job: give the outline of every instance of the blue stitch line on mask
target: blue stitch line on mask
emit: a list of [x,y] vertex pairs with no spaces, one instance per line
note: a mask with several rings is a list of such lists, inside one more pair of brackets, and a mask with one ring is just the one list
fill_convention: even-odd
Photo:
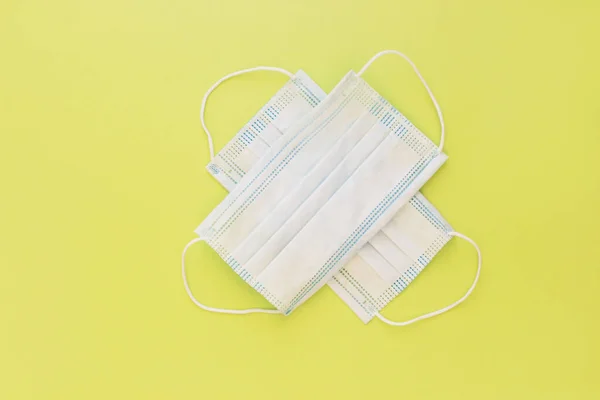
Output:
[[253,141],[255,137],[255,135],[247,131],[241,132],[240,139],[243,143],[246,146],[250,145]]
[[439,229],[443,231],[447,232],[452,229],[450,225],[444,220],[440,218],[438,214],[430,209],[430,207],[425,204],[419,199],[415,195],[413,204],[416,208],[432,221],[434,226]]
[[272,107],[268,107],[268,108],[264,110],[264,112],[267,116],[273,120],[276,118],[276,117],[272,109]]
[[[323,107],[314,115],[312,120],[306,120],[303,127],[301,127],[295,135],[288,139],[287,143],[282,147],[252,179],[237,195],[236,197],[232,197],[226,198],[228,204],[219,207],[223,209],[218,217],[215,217],[215,222],[219,219],[239,197],[243,195],[252,183],[255,182],[270,165],[283,152],[289,144],[309,126],[311,122],[321,116],[324,112],[329,110],[331,106],[326,106],[328,107]],[[338,108],[345,105],[348,100],[349,99],[345,99],[342,104],[338,105]],[[356,88],[356,84],[353,89],[354,91]]]
[[[237,149],[236,143],[232,142],[220,155],[227,164],[229,168],[239,174],[241,179],[245,174],[247,172],[243,169],[234,161],[244,148],[251,144],[257,136],[259,134],[266,129],[268,125],[261,119],[261,115],[266,115],[272,120],[278,116],[280,111],[279,108],[275,108],[272,106],[264,107],[259,114],[247,125],[257,133],[255,134],[247,129],[240,134],[237,141],[242,147]],[[286,92],[283,92],[280,97],[291,100],[294,96]],[[235,154],[231,154],[232,150]],[[317,104],[313,104],[314,107]]]
[[419,271],[416,271],[412,266],[410,268],[409,266],[408,272],[409,270],[413,279],[417,276],[418,272]]
[[[267,163],[253,178],[251,181],[242,191],[236,198],[231,200],[231,204],[232,203],[248,189],[254,181],[256,181],[262,174],[277,158],[280,154],[286,150],[287,146],[300,134],[311,124],[307,123],[303,128],[296,133],[293,137],[288,140],[288,143],[281,148]],[[257,190],[265,186],[265,181],[260,186],[251,193],[249,197],[251,197],[256,194]],[[230,204],[229,206],[225,208],[221,215],[229,208]],[[245,201],[246,205],[248,201],[247,198]],[[272,173],[271,174],[267,178],[271,177]],[[344,101],[342,105],[346,104]],[[327,120],[322,123],[328,122]],[[298,143],[296,147],[299,145]],[[280,165],[281,167],[281,162]]]
[[393,286],[400,290],[404,290],[407,286],[407,285],[402,278],[403,277],[398,278],[392,285]]
[[211,173],[215,174],[213,175],[219,174],[220,168],[219,170],[218,166],[212,163],[211,163],[207,165],[207,167]]
[[351,234],[311,280],[312,284],[307,285],[291,302],[285,314],[289,314],[308,292],[313,289],[328,272],[339,262],[364,234],[395,201],[403,194],[405,190],[433,159],[431,155],[428,160],[422,159],[415,167],[421,164],[419,169],[411,173],[408,180],[404,179],[398,183],[371,212],[359,226],[355,232]]
[[303,82],[302,82],[298,79],[299,80],[294,80],[294,82],[300,91],[302,93],[306,96],[305,97],[313,107],[317,105],[320,102],[319,97],[318,99],[316,95],[305,86]]
[[[237,185],[238,181],[239,180],[234,177],[224,169],[221,167],[219,167],[220,173],[225,175],[233,182]],[[226,161],[221,158],[220,159],[224,161]],[[225,162],[226,164],[228,163],[226,162]],[[215,158],[217,158],[216,156]]]
[[367,304],[367,303],[359,301],[359,299],[352,293],[348,290],[346,286],[341,283],[335,275],[333,278],[336,283],[354,300],[356,304],[362,308],[367,313],[372,316],[372,312],[368,309]]
[[[233,163],[233,162],[230,157],[224,156],[220,154],[218,154],[215,158],[224,162],[229,169],[233,172],[236,172],[240,177],[241,179],[245,173],[237,164]],[[231,176],[229,172],[228,172],[226,168],[221,168],[230,176]],[[233,181],[233,177],[231,177],[232,179]]]
[[[233,215],[229,217],[216,234],[215,238],[219,238],[224,229],[229,227],[245,210],[248,206],[265,188],[269,186],[271,182],[279,173],[295,156],[301,150],[319,133],[323,130],[326,125],[342,111],[345,105],[349,101],[350,97],[349,95],[337,108],[335,112],[319,125],[315,132],[300,141],[269,174],[265,180],[245,199],[243,205],[237,208]],[[285,145],[261,170],[246,187],[248,187],[258,178],[286,147]],[[290,140],[290,142],[296,137],[307,127],[305,127]]]
[[[368,301],[373,302],[374,299],[369,295],[371,294],[367,292],[345,268],[341,268],[339,272],[340,275],[345,278],[347,282],[351,284],[359,293],[361,295]],[[336,275],[334,275],[335,279]],[[363,303],[361,302],[359,301],[359,303]]]

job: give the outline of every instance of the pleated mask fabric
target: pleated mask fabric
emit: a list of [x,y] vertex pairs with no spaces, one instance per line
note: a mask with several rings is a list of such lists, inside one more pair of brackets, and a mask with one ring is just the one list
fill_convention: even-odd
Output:
[[[200,237],[191,242],[205,241],[245,280],[282,313],[289,314],[327,282],[365,323],[375,317],[393,325],[403,325],[441,313],[463,301],[470,293],[478,279],[481,262],[479,248],[468,238],[455,232],[418,190],[448,158],[442,153],[444,126],[441,111],[429,88],[414,65],[406,56],[394,51],[384,51],[372,58],[359,73],[349,72],[328,96],[302,71],[293,75],[279,68],[260,67],[231,74],[222,79],[207,92],[202,105],[201,120],[209,139],[212,161],[206,168],[231,193],[205,220],[195,231]],[[378,313],[415,278],[453,235],[470,241],[476,248],[479,256],[479,267],[473,286],[463,298],[449,307],[404,323],[387,320]],[[207,96],[220,82],[233,76],[261,69],[276,70],[290,76],[290,80],[216,156],[203,117]],[[440,118],[442,137],[438,148],[398,111],[365,82],[360,76],[378,56],[392,52],[400,55],[411,64],[430,95]],[[192,300],[201,307],[213,311],[237,313],[260,312],[276,313],[276,310],[222,310],[204,306],[193,297],[185,276],[184,255],[182,257],[184,282]]]
[[447,158],[435,145],[354,72],[350,72],[327,97],[282,136],[241,180],[227,197],[205,220],[196,231],[235,271],[279,310],[288,314],[323,285],[411,198]]
[[[329,280],[328,284],[343,301],[365,322],[371,321],[375,311],[380,311],[404,289],[425,267],[450,239],[451,227],[429,201],[418,192],[408,203],[397,212],[393,219],[366,244],[358,252],[342,269]],[[281,138],[286,128],[298,121],[319,103],[310,101],[283,102],[281,98],[290,98],[290,87],[297,86],[301,82],[301,88],[310,87],[319,99],[325,98],[325,94],[305,72],[299,70],[280,90],[235,136],[216,157],[220,159],[228,159],[229,165],[233,164],[242,178],[257,162],[274,141],[262,140],[258,134],[254,134],[256,127],[264,127],[263,132],[277,129],[277,138]],[[277,124],[276,128],[256,122],[265,120],[264,115],[284,115],[286,119],[283,124],[273,118],[271,124]],[[252,153],[252,157],[231,157],[251,150],[250,145],[261,150],[260,155]],[[278,104],[287,104],[291,109],[282,114],[271,111]],[[214,162],[206,168],[220,182],[219,173],[212,166]],[[230,191],[234,189],[235,184],[223,185]],[[245,144],[247,149],[239,151]],[[258,146],[252,141],[260,141]]]

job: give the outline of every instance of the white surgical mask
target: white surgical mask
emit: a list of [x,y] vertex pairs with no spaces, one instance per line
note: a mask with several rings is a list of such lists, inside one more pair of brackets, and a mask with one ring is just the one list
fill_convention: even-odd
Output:
[[[430,156],[429,162],[441,157],[430,171],[434,171],[445,159],[440,150],[432,154],[432,144],[383,99],[375,98],[377,94],[351,72],[336,89],[346,98],[344,91],[363,83],[367,88],[360,88],[354,99],[362,97],[362,106],[370,107],[370,111],[354,119],[350,116],[340,120],[340,127],[352,125],[349,131],[333,145],[333,141],[326,142],[332,150],[310,173],[302,177],[302,171],[310,171],[311,161],[306,162],[298,175],[302,178],[290,193],[286,193],[264,220],[259,220],[242,241],[228,249],[224,246],[220,247],[232,267],[242,269],[241,277],[250,272],[249,281],[255,280],[255,288],[265,288],[260,280],[262,268],[282,256],[294,237],[312,222],[312,227],[296,247],[302,249],[312,240],[320,243],[327,240],[327,236],[318,235],[328,227],[310,218],[321,211],[326,216],[344,222],[337,211],[324,212],[319,208],[332,196],[339,199],[339,206],[344,206],[343,198],[336,192],[346,178],[353,179],[352,168],[364,168],[365,177],[379,172],[362,166],[363,160],[376,149],[385,148],[385,140],[390,132],[402,134],[408,130],[417,131],[416,139],[411,137],[402,142],[427,148]],[[384,318],[377,312],[405,288],[452,236],[456,235],[429,202],[418,193],[406,205],[394,208],[400,210],[355,256],[342,255],[349,262],[327,282],[341,298],[366,322],[375,316],[389,323],[396,324]],[[216,158],[221,162],[226,158],[228,171],[238,171],[236,178],[241,179],[259,160],[260,156],[239,156],[258,143],[263,155],[273,142],[267,143],[259,137],[262,132],[276,131],[279,135],[309,110],[325,95],[304,73],[298,73],[236,136]],[[274,286],[280,286],[288,273],[294,273],[301,264],[285,273],[278,272],[302,253],[288,250],[292,257],[283,258],[270,275]],[[277,292],[290,302],[281,311],[289,312],[309,296],[297,292],[297,283],[285,298],[285,290]],[[208,169],[227,189],[232,190],[232,179],[224,180],[219,176],[224,167],[215,168],[215,156]],[[294,101],[294,94],[299,91],[289,87],[309,88],[314,96],[303,94],[309,101]],[[284,104],[289,107],[282,115],[287,116],[281,123],[273,111],[273,104]],[[374,196],[362,195],[358,201],[375,203]],[[224,78],[212,87],[204,98],[203,109],[208,95],[220,82],[240,73],[234,73]],[[469,295],[470,291],[461,300],[443,310],[418,318],[422,319],[453,307]],[[318,280],[329,273],[316,268]],[[404,154],[424,156],[410,146],[412,150]],[[338,230],[349,233],[352,222]],[[362,73],[382,52],[372,59],[357,75]],[[318,288],[323,284],[312,279],[312,285]],[[406,171],[411,169],[410,162],[404,164]],[[316,289],[302,288],[309,294]],[[343,112],[345,107],[337,107],[336,112]],[[288,102],[282,102],[281,97],[288,97]],[[201,226],[198,231],[201,235],[205,232]],[[350,206],[348,216],[354,214]],[[412,183],[413,188],[423,183]],[[425,181],[432,172],[426,172]],[[395,162],[401,168],[403,162]],[[264,118],[265,114],[275,118]],[[302,282],[306,287],[306,276]]]

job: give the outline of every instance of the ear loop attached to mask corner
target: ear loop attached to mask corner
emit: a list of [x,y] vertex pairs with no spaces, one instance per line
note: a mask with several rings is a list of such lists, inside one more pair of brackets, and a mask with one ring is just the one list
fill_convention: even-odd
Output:
[[429,95],[436,110],[439,118],[441,130],[440,142],[438,148],[440,154],[443,150],[445,137],[445,126],[442,112],[440,107],[431,90],[424,79],[414,63],[404,54],[396,50],[383,50],[372,57],[361,69],[356,75],[360,77],[371,65],[373,62],[383,55],[392,54],[398,55],[408,62],[413,69],[424,86]]
[[210,94],[221,84],[225,81],[236,76],[257,71],[272,71],[281,73],[287,75],[290,79],[294,79],[294,74],[282,68],[266,66],[259,66],[251,68],[236,71],[223,77],[213,84],[207,91],[202,100],[200,112],[200,120],[203,128],[207,136],[209,147],[211,161],[213,161],[215,156],[214,151],[213,139],[205,123],[205,110],[207,101]]
[[400,322],[392,321],[384,317],[378,312],[374,314],[376,317],[385,323],[394,326],[404,326],[439,315],[457,306],[465,300],[467,299],[474,289],[478,281],[480,274],[482,262],[482,257],[481,252],[477,244],[470,238],[458,232],[449,232],[448,234],[465,240],[475,247],[478,255],[478,265],[475,278],[471,286],[465,294],[460,299],[445,307],[440,309],[420,316],[407,321]]
[[182,275],[185,288],[187,293],[192,301],[199,307],[207,311],[219,313],[232,314],[247,314],[256,313],[277,314],[281,314],[280,310],[272,309],[263,309],[257,308],[237,310],[229,309],[224,309],[211,307],[203,304],[195,298],[188,284],[185,268],[185,256],[188,249],[194,244],[206,240],[200,237],[192,240],[185,246],[182,255]]
[[[478,266],[475,278],[471,286],[465,294],[459,299],[453,303],[443,308],[406,321],[400,322],[392,321],[384,317],[378,311],[374,314],[377,318],[386,323],[393,326],[404,326],[439,315],[457,306],[465,300],[473,291],[478,281],[480,275],[482,260],[480,249],[474,241],[468,237],[458,232],[449,232],[449,235],[459,237],[467,241],[476,248],[478,256]],[[427,91],[437,112],[439,118],[441,130],[440,141],[438,148],[439,152],[443,150],[445,138],[445,126],[442,112],[440,107],[431,90],[414,63],[404,54],[395,50],[384,50],[374,55],[361,69],[356,76],[361,76],[371,65],[372,63],[380,57],[387,54],[394,54],[400,56],[409,63],[417,75]]]
[[[208,139],[211,161],[214,159],[214,146],[212,137],[206,125],[204,116],[207,101],[210,94],[223,82],[233,77],[247,73],[262,70],[279,72],[284,74],[293,79],[295,74],[281,68],[264,66],[260,66],[234,72],[227,75],[220,79],[208,89],[203,98],[200,111],[200,121]],[[199,302],[193,295],[187,281],[187,277],[185,271],[185,255],[190,246],[198,242],[206,240],[203,238],[195,238],[188,243],[185,247],[182,254],[182,275],[185,288],[191,300],[198,306],[204,310],[218,313],[237,314],[263,313],[274,314],[281,314],[280,310],[272,309],[249,309],[239,310],[221,309],[207,306]],[[443,148],[445,135],[445,127],[442,112],[434,96],[429,87],[413,62],[404,54],[395,50],[385,50],[378,53],[369,60],[357,74],[357,76],[361,76],[376,59],[386,54],[395,54],[400,56],[406,60],[412,67],[426,89],[436,109],[440,121],[441,131],[440,143],[438,147],[440,154]],[[479,255],[479,266],[474,283],[465,296],[449,306],[442,309],[405,322],[395,322],[387,319],[378,313],[375,314],[379,319],[391,325],[401,326],[410,324],[422,319],[425,319],[442,313],[454,307],[466,299],[474,288],[479,276],[481,264],[481,255],[478,247],[473,241],[465,236],[451,231],[450,235],[462,237],[470,242],[475,246]]]
[[[209,147],[211,161],[214,161],[214,146],[212,136],[205,123],[205,113],[206,105],[209,95],[221,84],[225,81],[236,76],[256,71],[274,71],[287,75],[290,79],[294,79],[294,74],[284,69],[275,67],[262,66],[236,71],[223,77],[216,82],[208,89],[203,98],[200,111],[200,120],[203,128],[207,136]],[[281,314],[280,310],[272,309],[261,309],[257,308],[237,310],[215,308],[203,304],[195,298],[188,284],[185,268],[185,256],[189,248],[194,244],[206,240],[200,237],[192,240],[184,247],[182,254],[182,275],[185,288],[187,293],[194,304],[207,311],[219,313],[232,314],[247,314],[254,313]]]

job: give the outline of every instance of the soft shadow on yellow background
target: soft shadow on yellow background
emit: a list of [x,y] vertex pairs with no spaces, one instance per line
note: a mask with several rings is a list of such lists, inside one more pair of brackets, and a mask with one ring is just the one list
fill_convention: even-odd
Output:
[[[53,2],[4,0],[0,5],[0,393],[1,399],[361,399],[397,398],[418,399],[596,399],[600,397],[600,244],[600,102],[599,3],[595,1],[348,1],[59,1]],[[198,120],[199,103],[205,90],[218,78],[236,69],[269,64],[292,70],[303,69],[328,92],[349,69],[357,70],[376,52],[387,47],[404,51],[418,65],[441,105],[446,118],[448,162],[422,190],[453,226],[478,241],[485,256],[480,284],[467,303],[445,315],[404,328],[389,327],[376,320],[366,326],[326,287],[289,317],[265,315],[234,316],[210,314],[195,307],[185,294],[180,275],[180,252],[198,224],[226,194],[203,168],[209,160],[207,144]],[[477,258],[468,244],[454,239],[403,294],[384,310],[385,316],[401,320],[442,306],[461,296],[473,278]],[[226,83],[210,100],[206,117],[220,149],[286,80],[278,74],[259,73]],[[440,135],[436,115],[421,84],[402,60],[390,56],[375,63],[364,78],[437,142]],[[191,249],[188,262],[192,288],[205,303],[225,307],[267,306],[266,302],[230,270],[206,245]]]

